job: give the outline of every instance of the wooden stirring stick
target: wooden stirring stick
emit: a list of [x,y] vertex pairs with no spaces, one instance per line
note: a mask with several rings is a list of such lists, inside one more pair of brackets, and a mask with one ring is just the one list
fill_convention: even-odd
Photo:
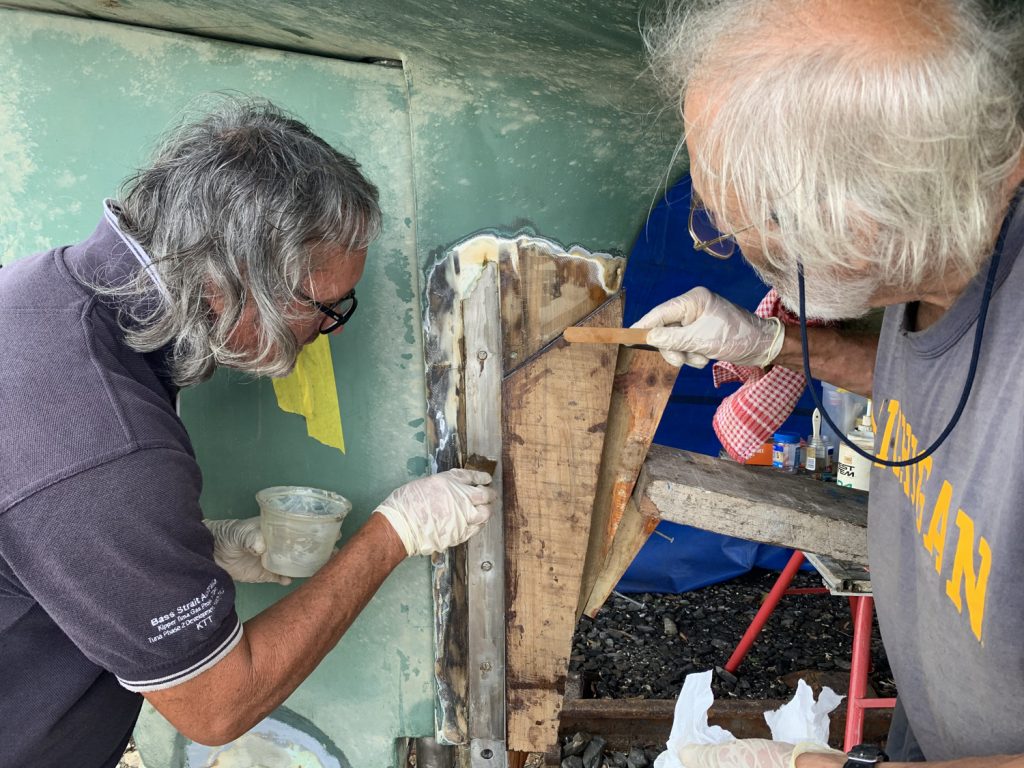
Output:
[[646,345],[648,329],[593,327],[572,326],[565,329],[563,335],[567,342],[573,343],[637,345]]

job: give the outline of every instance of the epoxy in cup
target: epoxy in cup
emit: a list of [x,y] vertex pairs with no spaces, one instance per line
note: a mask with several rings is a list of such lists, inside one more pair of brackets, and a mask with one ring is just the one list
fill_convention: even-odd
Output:
[[294,486],[277,486],[261,490],[255,496],[260,509],[261,528],[267,547],[262,556],[262,565],[271,572],[290,577],[307,577],[312,575],[330,558],[343,521],[352,508],[351,502],[341,495],[320,489]]

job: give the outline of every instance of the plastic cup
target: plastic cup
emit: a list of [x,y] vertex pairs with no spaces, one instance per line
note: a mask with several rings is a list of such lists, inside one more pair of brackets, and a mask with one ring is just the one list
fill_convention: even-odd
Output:
[[315,573],[330,557],[340,533],[341,524],[351,509],[351,502],[339,494],[314,488],[291,486],[277,486],[261,490],[255,496],[260,509],[261,530],[266,542],[266,550],[262,556],[263,566],[271,572],[290,577],[307,577]]

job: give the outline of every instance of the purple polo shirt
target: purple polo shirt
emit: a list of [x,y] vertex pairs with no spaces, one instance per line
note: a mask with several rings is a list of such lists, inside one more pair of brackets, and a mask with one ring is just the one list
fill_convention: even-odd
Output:
[[31,765],[115,767],[133,728],[145,692],[175,686],[203,672],[226,655],[241,638],[231,578],[213,561],[213,538],[201,521],[201,477],[186,430],[174,410],[175,389],[167,376],[163,353],[141,354],[125,345],[116,307],[96,297],[80,280],[117,280],[141,268],[114,228],[104,220],[85,242],[23,259],[0,270],[0,719],[5,737],[0,753],[0,768]]

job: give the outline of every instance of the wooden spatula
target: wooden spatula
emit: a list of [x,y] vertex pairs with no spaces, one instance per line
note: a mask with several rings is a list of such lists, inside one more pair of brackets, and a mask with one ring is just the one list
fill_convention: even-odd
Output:
[[608,344],[615,344],[650,349],[654,349],[646,344],[648,329],[593,327],[572,326],[565,329],[563,336],[569,343]]

